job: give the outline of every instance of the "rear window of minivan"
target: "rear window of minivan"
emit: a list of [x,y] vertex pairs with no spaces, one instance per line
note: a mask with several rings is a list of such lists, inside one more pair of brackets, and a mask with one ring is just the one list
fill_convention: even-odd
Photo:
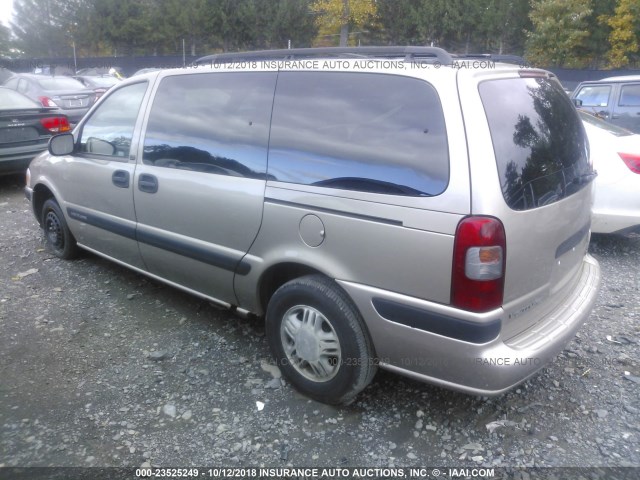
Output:
[[558,82],[552,79],[535,77],[483,81],[478,87],[489,124],[503,195],[507,204],[514,210],[528,210],[556,202],[580,190],[586,184],[580,180],[592,172],[588,160],[588,149],[582,124],[574,107]]

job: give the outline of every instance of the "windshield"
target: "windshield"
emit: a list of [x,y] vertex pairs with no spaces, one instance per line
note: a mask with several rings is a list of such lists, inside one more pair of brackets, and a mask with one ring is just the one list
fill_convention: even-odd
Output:
[[27,109],[35,108],[39,109],[43,107],[41,105],[19,93],[9,89],[4,88],[0,88],[0,110]]

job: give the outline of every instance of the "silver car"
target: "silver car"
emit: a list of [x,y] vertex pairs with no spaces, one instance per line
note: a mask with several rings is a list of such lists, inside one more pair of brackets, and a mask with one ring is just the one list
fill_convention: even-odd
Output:
[[70,77],[64,76],[55,76],[32,74],[16,74],[5,82],[4,86],[17,91],[40,103],[45,107],[58,107],[61,113],[65,114],[71,123],[77,123],[95,102],[96,98],[94,91],[86,87],[78,81]]
[[26,192],[52,251],[61,258],[72,258],[79,247],[245,315],[264,316],[270,349],[285,378],[307,396],[326,403],[348,403],[371,381],[378,367],[475,395],[497,395],[520,383],[558,355],[590,313],[599,287],[600,267],[588,254],[593,173],[582,122],[552,73],[505,64],[465,63],[439,48],[365,47],[353,49],[305,49],[203,57],[193,68],[156,72],[130,78],[107,92],[72,133],[52,138],[48,153],[31,162]]

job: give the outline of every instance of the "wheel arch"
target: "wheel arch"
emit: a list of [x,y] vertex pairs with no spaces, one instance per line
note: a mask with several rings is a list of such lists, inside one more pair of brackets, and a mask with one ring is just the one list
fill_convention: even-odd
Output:
[[319,274],[331,279],[331,277],[314,267],[305,264],[293,262],[282,262],[270,266],[261,274],[258,284],[258,292],[259,306],[262,312],[266,312],[269,301],[273,294],[284,284],[294,279],[308,275]]
[[51,198],[55,199],[55,196],[51,189],[44,184],[39,183],[33,187],[32,202],[32,208],[35,216],[39,224],[42,226],[42,212],[43,206],[46,201]]

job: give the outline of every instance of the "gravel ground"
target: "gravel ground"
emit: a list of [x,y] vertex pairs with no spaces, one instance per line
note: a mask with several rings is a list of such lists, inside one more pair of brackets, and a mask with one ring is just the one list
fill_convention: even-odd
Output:
[[524,467],[541,466],[640,467],[640,300],[640,236],[594,237],[590,251],[602,264],[603,284],[595,312],[564,352],[537,376],[502,397],[488,399],[464,395],[381,372],[353,405],[339,409],[305,399],[280,379],[278,370],[271,365],[262,321],[237,318],[202,301],[89,254],[70,262],[60,261],[45,250],[42,235],[23,196],[21,178],[7,177],[0,181],[0,467],[29,466],[300,466],[374,466]]

